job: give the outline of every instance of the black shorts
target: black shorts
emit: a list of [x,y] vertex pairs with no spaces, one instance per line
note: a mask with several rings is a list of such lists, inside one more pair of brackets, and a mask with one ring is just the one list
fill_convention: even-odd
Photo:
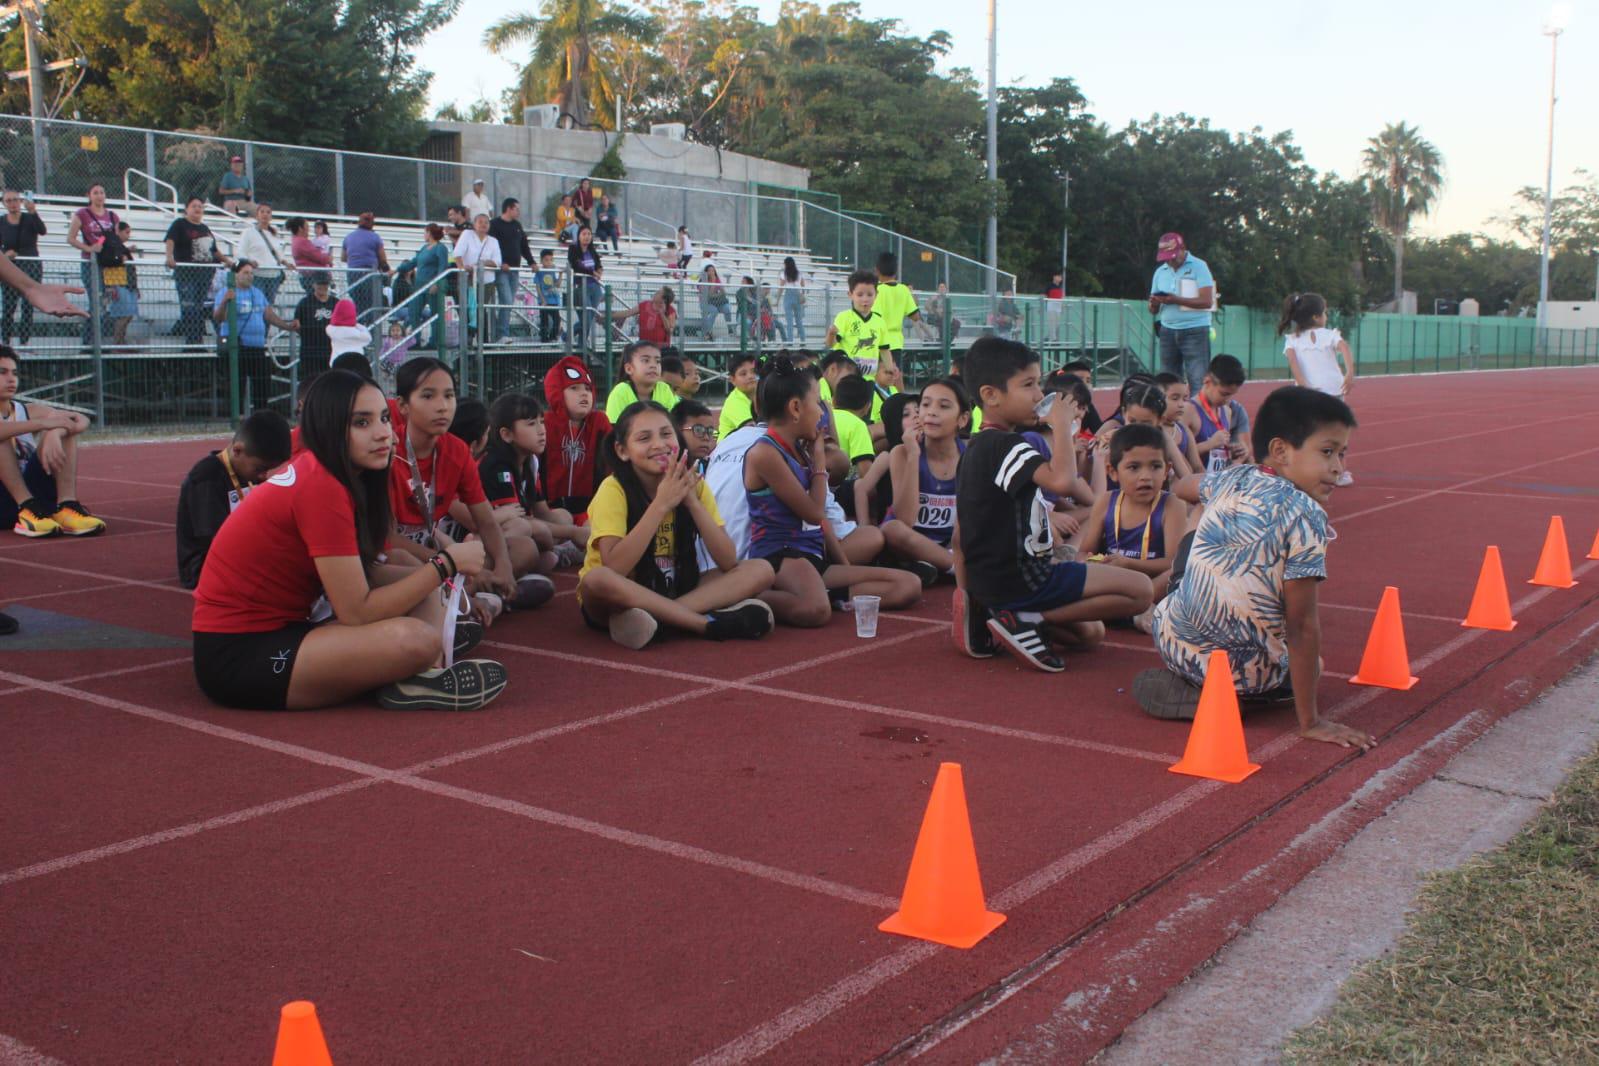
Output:
[[285,710],[290,681],[298,650],[305,637],[318,624],[305,621],[292,623],[279,630],[253,633],[193,633],[195,676],[200,688],[213,702],[236,709]]
[[764,557],[772,566],[775,571],[780,570],[784,561],[788,559],[798,559],[810,563],[816,570],[818,574],[824,577],[829,565],[822,557],[793,548],[785,548]]
[[[36,452],[20,467],[25,486],[40,508],[40,517],[49,517],[58,508],[57,487],[53,476],[46,472]],[[0,486],[0,528],[9,527],[15,524],[21,507],[27,500],[13,500],[7,490]]]

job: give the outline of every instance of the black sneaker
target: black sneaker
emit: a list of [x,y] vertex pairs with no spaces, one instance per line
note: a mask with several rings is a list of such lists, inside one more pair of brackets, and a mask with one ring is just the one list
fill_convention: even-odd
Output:
[[992,657],[995,653],[994,640],[987,627],[988,614],[981,606],[971,601],[963,589],[956,587],[953,596],[953,638],[957,649],[970,657],[980,659]]
[[1202,688],[1166,669],[1147,669],[1137,674],[1133,680],[1132,693],[1135,700],[1146,713],[1159,719],[1190,721],[1195,717]]
[[761,600],[752,598],[744,600],[722,609],[710,612],[708,625],[705,634],[707,639],[718,641],[733,639],[757,639],[770,632],[774,624],[774,616],[770,606]]
[[924,589],[930,589],[937,583],[943,572],[931,563],[923,560],[915,560],[904,565],[904,569],[916,575],[920,581]]
[[506,605],[513,610],[520,611],[533,609],[549,601],[555,594],[555,584],[546,576],[535,574],[528,574],[519,579],[516,584],[516,592]]
[[1052,649],[1035,624],[1021,621],[1014,610],[991,611],[987,626],[997,644],[1023,661],[1042,671],[1056,673],[1065,671],[1066,664]]
[[378,701],[385,708],[399,710],[425,710],[468,711],[481,709],[491,703],[504,689],[508,680],[502,664],[487,660],[467,660],[446,668],[430,670],[384,687],[378,691]]
[[481,622],[476,619],[463,616],[457,619],[455,628],[453,644],[453,656],[459,659],[476,647],[483,640],[484,628]]
[[9,635],[18,631],[19,625],[15,619],[8,615],[0,613],[0,635]]

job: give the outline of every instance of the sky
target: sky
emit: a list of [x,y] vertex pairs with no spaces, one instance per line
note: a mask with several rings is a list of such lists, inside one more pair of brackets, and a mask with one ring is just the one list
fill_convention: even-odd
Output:
[[[1056,77],[1074,78],[1098,118],[1114,127],[1153,115],[1186,112],[1227,130],[1290,130],[1312,167],[1349,176],[1357,170],[1365,141],[1389,122],[1405,121],[1420,128],[1444,156],[1446,184],[1435,211],[1415,226],[1424,235],[1474,231],[1505,235],[1491,220],[1507,211],[1517,188],[1544,183],[1548,124],[1551,39],[1541,32],[1553,6],[1546,0],[1344,0],[1311,4],[1294,0],[1217,0],[1207,5],[1176,2],[1136,4],[998,0],[998,80],[1001,85],[1041,85]],[[1591,135],[1599,112],[1599,0],[1566,3],[1566,31],[1559,39],[1559,86],[1554,155],[1556,192],[1582,167],[1599,175],[1599,139]],[[498,96],[514,79],[512,65],[481,48],[482,28],[511,11],[536,9],[536,0],[475,0],[423,50],[423,65],[433,70],[432,105]],[[954,37],[946,67],[966,67],[986,80],[986,5],[980,0],[862,0],[864,17],[900,20],[905,31],[923,36],[941,28]],[[758,0],[763,18],[774,18],[779,0]],[[440,60],[471,53],[472,62]]]

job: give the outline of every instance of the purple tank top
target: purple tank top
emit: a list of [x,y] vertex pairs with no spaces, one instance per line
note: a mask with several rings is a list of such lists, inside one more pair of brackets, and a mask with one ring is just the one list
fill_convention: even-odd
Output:
[[1105,553],[1132,558],[1149,559],[1164,557],[1164,507],[1170,494],[1162,490],[1146,520],[1134,526],[1119,525],[1119,510],[1123,491],[1119,488],[1112,491],[1105,514],[1102,535]]
[[[748,553],[750,558],[766,558],[788,549],[820,558],[824,556],[823,534],[820,526],[805,523],[784,504],[769,486],[757,491],[746,490],[749,515],[749,542]],[[809,492],[812,476],[810,469],[797,461],[791,453],[768,434],[758,439],[750,450],[764,443],[776,449],[803,490]]]

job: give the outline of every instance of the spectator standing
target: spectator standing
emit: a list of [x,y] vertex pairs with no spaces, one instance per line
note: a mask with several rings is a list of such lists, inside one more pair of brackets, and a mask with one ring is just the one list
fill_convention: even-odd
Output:
[[451,251],[449,246],[443,243],[445,235],[443,227],[436,223],[429,223],[425,230],[424,244],[414,257],[400,264],[396,271],[400,274],[411,274],[414,300],[408,321],[419,322],[429,316],[428,295],[415,295],[428,293],[436,281],[449,267]]
[[251,211],[254,192],[252,183],[245,173],[245,162],[242,156],[231,157],[229,168],[219,179],[218,188],[219,199],[224,210],[234,214],[247,214]]
[[531,267],[535,262],[525,230],[520,222],[520,205],[518,200],[508,197],[503,201],[500,215],[489,224],[489,235],[498,242],[501,258],[501,265],[495,276],[497,305],[495,319],[496,343],[505,344],[510,343],[510,314],[517,296],[519,267],[525,262]]
[[584,177],[579,183],[572,195],[572,205],[575,216],[580,225],[588,225],[593,229],[594,219],[595,196],[590,178]]
[[270,203],[257,202],[254,221],[244,228],[235,247],[237,259],[248,259],[257,264],[256,285],[265,295],[269,303],[273,301],[283,280],[284,268],[290,261],[283,247],[280,232],[272,225],[273,209]]
[[563,302],[563,275],[555,267],[554,251],[545,248],[540,254],[538,270],[535,275],[535,282],[539,295],[540,310],[539,315],[539,335],[541,343],[549,343],[559,338],[561,329],[559,309]]
[[297,304],[293,315],[299,335],[300,380],[304,381],[328,369],[331,356],[331,342],[326,330],[331,324],[337,301],[331,292],[330,276],[325,272],[316,272],[311,277],[309,292]]
[[180,317],[171,332],[183,336],[189,346],[200,346],[205,338],[206,302],[219,261],[232,267],[232,260],[218,249],[213,233],[203,221],[204,201],[198,197],[189,197],[183,217],[174,220],[164,237],[166,266],[172,273],[180,304]]
[[[102,279],[104,283],[107,314],[111,320],[113,344],[120,347],[126,344],[129,328],[139,312],[137,273],[132,261],[138,254],[138,250],[131,245],[132,233],[130,224],[122,220],[117,226],[115,246],[108,240],[102,251]],[[123,261],[119,264],[107,263],[105,253],[109,249],[114,257],[120,254]]]
[[479,293],[483,284],[493,279],[503,260],[501,247],[490,234],[490,217],[486,214],[478,214],[473,221],[473,228],[463,234],[453,250],[453,257],[464,272],[467,295],[466,305],[468,329],[475,334],[478,325]]
[[619,253],[619,240],[620,218],[616,207],[608,195],[601,193],[596,207],[594,225],[596,241],[603,243],[608,240],[611,244],[613,253]]
[[383,240],[375,231],[375,217],[371,211],[359,214],[357,228],[346,235],[342,243],[341,258],[347,265],[348,293],[360,313],[378,305],[381,299],[382,279],[372,275],[379,274],[387,276],[390,272]]
[[568,249],[569,266],[573,276],[575,310],[579,317],[579,329],[584,347],[590,346],[593,319],[600,314],[604,301],[602,261],[598,249],[594,246],[592,229],[587,226],[579,226],[575,241]]
[[472,183],[470,192],[462,199],[463,215],[463,220],[468,224],[480,214],[490,217],[494,216],[494,205],[485,192],[486,186],[485,180],[481,178],[475,178]]
[[[38,238],[48,232],[32,200],[24,200],[18,190],[8,189],[3,192],[5,215],[0,220],[0,252],[33,281],[42,280],[42,264],[39,260]],[[11,329],[17,305],[22,304],[18,338],[21,345],[30,344],[33,321],[33,308],[18,289],[6,284],[0,292],[4,307],[0,314],[0,344],[10,345]]]
[[805,282],[793,257],[788,255],[784,260],[779,282],[781,297],[781,308],[784,320],[787,343],[803,346],[806,342],[803,311],[805,304]]
[[1159,347],[1162,371],[1185,377],[1194,396],[1200,393],[1211,358],[1210,335],[1215,287],[1211,272],[1204,261],[1189,253],[1181,233],[1169,232],[1160,237],[1156,258],[1160,265],[1153,276],[1149,300],[1150,313],[1158,316],[1160,328]]
[[1020,318],[1019,310],[1016,302],[1014,286],[1008,286],[998,301],[990,317],[993,334],[1004,339],[1009,339]]
[[[106,207],[106,193],[103,185],[96,183],[89,187],[87,194],[88,205],[74,212],[68,231],[68,243],[81,252],[80,274],[84,290],[91,291],[91,273],[99,269],[98,254],[107,237],[114,237],[118,218],[115,212]],[[85,347],[91,343],[92,332],[90,324],[86,322],[81,339]]]
[[726,292],[718,271],[713,264],[707,264],[702,274],[700,284],[700,298],[702,311],[701,334],[703,339],[710,340],[712,327],[718,317],[726,316],[729,330],[736,329],[736,324],[728,304]]
[[694,256],[694,247],[686,226],[680,226],[677,232],[678,270],[685,270]]
[[290,236],[290,255],[299,275],[302,290],[309,295],[318,279],[330,280],[331,256],[310,237],[310,226],[303,217],[296,216],[288,219],[287,226]]
[[277,315],[265,293],[254,285],[255,266],[250,260],[240,260],[236,266],[232,284],[223,288],[215,298],[212,317],[217,326],[219,342],[225,347],[229,334],[227,320],[229,302],[235,303],[235,324],[238,330],[240,381],[249,385],[248,402],[244,402],[245,410],[266,408],[270,399],[271,367],[265,351],[268,324],[290,331],[299,329],[298,322]]

